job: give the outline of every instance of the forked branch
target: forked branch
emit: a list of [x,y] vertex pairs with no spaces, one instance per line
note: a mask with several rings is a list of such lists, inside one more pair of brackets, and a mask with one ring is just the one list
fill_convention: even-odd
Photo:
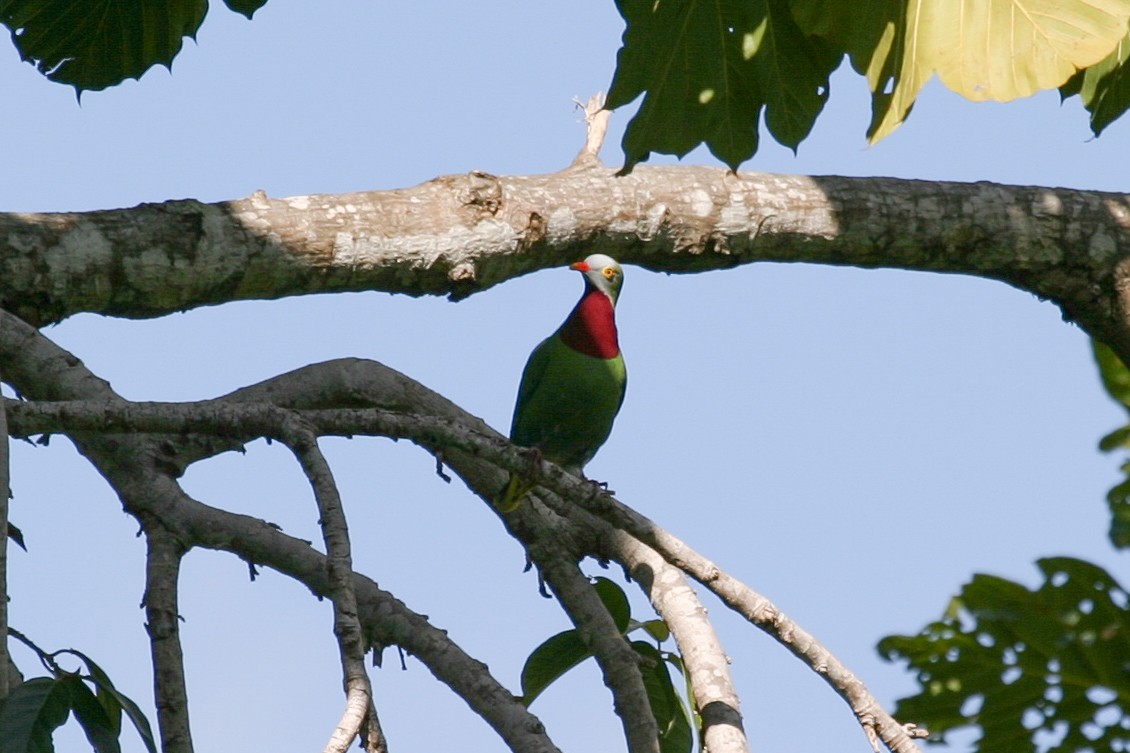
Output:
[[[186,438],[122,433],[106,439],[101,436],[105,426],[90,432],[75,432],[71,436],[80,450],[107,478],[128,512],[137,517],[144,527],[158,524],[181,543],[230,552],[250,562],[268,566],[303,583],[316,595],[330,595],[326,557],[302,540],[285,534],[263,521],[210,507],[190,498],[173,478],[179,471],[174,459],[173,443]],[[437,677],[461,697],[495,729],[511,750],[521,753],[560,753],[547,736],[541,722],[493,677],[486,666],[466,654],[447,635],[360,574],[352,575],[365,634],[377,645],[399,645],[420,659]],[[30,400],[77,400],[92,405],[120,405],[124,403],[105,382],[89,372],[81,362],[17,318],[0,309],[0,362],[6,365],[5,379]],[[210,443],[218,453],[231,444],[227,440]],[[192,451],[208,454],[201,444]]]
[[[498,469],[521,472],[554,493],[542,499],[565,519],[578,504],[657,551],[664,559],[705,585],[733,609],[773,637],[817,672],[847,701],[870,738],[876,734],[893,752],[906,753],[919,750],[910,733],[886,713],[860,680],[809,634],[790,620],[770,601],[727,574],[676,537],[593,486],[548,463],[538,462],[526,451],[513,447],[483,424],[409,379],[374,363],[351,359],[308,367],[234,394],[209,408],[239,414],[234,405],[240,400],[272,395],[284,400],[297,394],[289,391],[299,384],[309,385],[314,374],[321,372],[325,378],[318,393],[324,401],[330,383],[337,381],[343,397],[365,394],[376,400],[381,393],[374,385],[383,382],[387,394],[420,396],[413,408],[438,412],[441,417],[371,409],[307,410],[302,415],[323,433],[350,435],[374,434],[407,438],[433,450],[442,449],[445,461],[488,501],[503,483],[503,475]],[[43,406],[65,425],[59,428],[82,429],[90,417],[80,420],[81,405]],[[134,429],[147,428],[140,415],[147,409],[133,403],[118,413],[115,406],[91,406],[113,423],[129,409]],[[13,425],[35,412],[36,408],[10,404]],[[191,404],[175,408],[182,420],[190,421]],[[251,418],[267,409],[264,405],[245,405]],[[164,431],[169,427],[154,418],[149,430]],[[173,405],[154,405],[150,410],[173,409]],[[239,418],[227,426],[238,434]],[[356,389],[361,381],[367,383],[364,391]],[[65,411],[75,423],[63,421]]]

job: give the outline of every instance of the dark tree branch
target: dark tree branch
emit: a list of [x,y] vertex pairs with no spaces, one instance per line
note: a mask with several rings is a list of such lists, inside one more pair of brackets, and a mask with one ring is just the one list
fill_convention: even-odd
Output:
[[371,684],[363,661],[367,648],[358,614],[357,599],[353,587],[353,566],[348,528],[338,489],[330,468],[318,445],[314,430],[294,414],[282,427],[283,439],[295,455],[311,484],[319,512],[319,520],[326,549],[328,583],[334,607],[334,633],[337,638],[347,699],[345,712],[323,753],[345,753],[353,741],[366,726],[368,711],[374,703]]
[[365,731],[364,740],[366,753],[389,753],[387,741],[380,723],[378,712],[371,697],[365,721]]
[[[446,633],[410,609],[363,574],[353,574],[359,614],[365,633],[380,646],[397,645],[418,658],[434,675],[468,703],[516,753],[558,753],[540,721],[492,676],[487,666],[465,653]],[[263,521],[211,507],[187,496],[171,479],[164,476],[126,480],[130,485],[118,491],[129,494],[130,508],[150,502],[133,497],[133,484],[153,495],[154,512],[181,537],[197,542],[200,547],[230,552],[247,561],[269,567],[304,584],[314,595],[329,597],[326,557],[300,539],[287,535]]]
[[[286,535],[261,520],[209,507],[187,496],[169,474],[171,459],[177,456],[167,437],[118,436],[107,442],[92,434],[75,433],[71,438],[114,487],[126,510],[137,517],[158,522],[181,542],[193,542],[194,546],[231,552],[247,561],[266,565],[303,583],[316,595],[329,596],[326,558],[303,541]],[[362,575],[353,575],[364,632],[380,645],[399,645],[417,657],[494,728],[512,750],[522,753],[557,753],[539,720],[492,676],[486,666],[464,653],[448,636]],[[38,400],[86,400],[123,403],[106,382],[94,376],[77,359],[7,312],[0,311],[0,362],[7,366],[6,378],[26,397]]]
[[[581,558],[560,546],[560,530],[547,531],[543,523],[528,510],[507,519],[512,533],[522,542],[600,662],[633,751],[655,750],[657,736],[636,656],[618,630],[587,580],[578,571],[574,563]],[[228,399],[193,404],[61,402],[48,404],[11,403],[20,420],[21,432],[82,430],[183,434],[196,432],[224,433],[242,443],[258,436],[278,436],[287,412],[271,403],[234,403]],[[477,443],[497,444],[501,450],[508,444],[440,418],[409,416],[375,409],[312,410],[303,413],[303,419],[324,433],[329,425],[343,426],[343,421],[365,420],[364,433],[371,433],[377,423],[385,433],[422,441],[421,425],[433,428],[423,438],[449,438],[453,430],[473,437],[455,445],[474,450]],[[313,480],[320,471],[303,465]],[[352,433],[352,426],[344,422],[345,433]]]
[[[368,409],[310,410],[302,414],[322,431],[350,435],[373,433],[406,437],[430,449],[443,448],[446,462],[485,500],[491,500],[506,478],[498,469],[519,471],[561,497],[556,503],[552,494],[543,498],[566,520],[578,504],[657,551],[663,558],[709,588],[729,606],[776,639],[818,673],[847,701],[869,735],[874,732],[896,753],[919,750],[906,730],[888,715],[859,680],[826,649],[766,599],[732,577],[648,519],[616,501],[595,486],[569,474],[550,463],[535,463],[527,451],[512,447],[483,424],[440,397],[417,394],[429,391],[386,367],[370,362],[347,359],[307,367],[240,391],[220,400],[277,398],[288,401],[288,408],[304,405],[295,395],[316,382],[321,387],[311,391],[321,399],[358,400],[361,394],[373,402],[388,394],[392,407],[403,408],[406,401],[421,411],[435,411],[437,415],[415,415]],[[10,404],[13,422],[21,421],[25,407]],[[539,535],[561,537],[561,524]],[[249,406],[253,417],[265,407]],[[164,431],[167,425],[157,423],[148,427]],[[237,416],[229,425],[234,431],[240,424]],[[134,428],[144,428],[147,424],[139,421]],[[187,416],[191,408],[179,408]],[[525,515],[526,505],[517,511]]]
[[146,629],[150,639],[151,653],[154,670],[154,691],[163,753],[193,753],[193,744],[191,734],[182,648],[179,630],[178,586],[180,567],[185,551],[177,539],[158,523],[144,525],[147,545],[146,584],[143,605],[146,611]]
[[[918,750],[910,735],[883,710],[858,679],[804,631],[785,617],[776,607],[644,517],[623,506],[593,486],[548,463],[532,463],[528,452],[513,448],[488,427],[436,394],[381,365],[350,358],[300,369],[211,402],[207,410],[234,411],[227,426],[236,444],[250,437],[239,437],[242,411],[234,409],[238,403],[270,400],[297,410],[321,432],[349,434],[375,433],[407,437],[434,452],[442,452],[446,463],[484,500],[492,499],[505,481],[505,471],[519,470],[570,503],[555,502],[552,494],[544,498],[562,517],[547,517],[538,506],[524,505],[506,519],[515,534],[529,545],[577,535],[578,527],[569,523],[574,505],[580,505],[640,540],[716,593],[727,604],[782,643],[828,681],[846,699],[869,734],[873,731],[896,753]],[[190,421],[213,420],[219,416],[190,418],[191,408],[158,405],[144,408],[119,401],[103,382],[87,377],[76,380],[85,386],[76,397],[98,396],[116,402],[115,406],[86,406],[110,419],[112,428],[144,429],[145,423],[115,424],[118,409],[133,411],[135,422],[148,410],[150,429],[165,430],[172,425],[159,423],[156,414],[169,410],[165,420]],[[189,441],[184,452],[175,443],[162,449],[158,465],[179,467],[220,450],[215,443]],[[44,364],[53,358],[37,352],[37,343],[25,334],[6,338],[0,326],[0,358],[7,338],[12,346],[27,347],[29,363]],[[9,404],[13,428],[40,407]],[[378,405],[401,412],[363,408],[330,410],[324,405]],[[274,407],[244,405],[248,422]],[[168,515],[183,515],[189,504],[185,501],[169,507]],[[62,412],[82,413],[80,406],[55,406]],[[210,546],[198,533],[185,539]],[[182,525],[200,525],[197,516],[189,516]],[[72,373],[59,379],[62,385],[78,378]],[[247,559],[269,564],[261,553]],[[566,547],[574,559],[583,548]],[[227,541],[215,547],[238,551]],[[142,454],[153,458],[152,441]],[[115,466],[102,456],[99,467]],[[151,490],[161,478],[146,481]],[[150,503],[138,498],[139,509]],[[185,496],[174,483],[175,495]],[[177,531],[167,517],[161,520]],[[124,500],[132,497],[119,489]],[[93,424],[75,424],[82,429]]]
[[1000,280],[1056,302],[1067,315],[1130,361],[1130,201],[1124,194],[1050,188],[866,178],[784,176],[749,172],[738,174],[705,167],[638,167],[627,177],[596,165],[549,175],[501,178],[481,173],[441,177],[410,189],[272,199],[264,195],[216,204],[178,201],[94,213],[0,214],[0,305],[40,326],[83,311],[134,317],[156,316],[216,302],[360,289],[464,297],[524,273],[573,260],[596,247],[624,261],[667,272],[703,271],[758,261],[807,262],[968,274]]
[[0,703],[8,696],[10,674],[8,670],[11,661],[8,649],[8,606],[7,563],[9,519],[10,481],[9,446],[9,434],[6,411],[4,401],[0,399]]
[[531,541],[527,540],[527,550],[548,585],[577,629],[583,643],[591,650],[601,669],[605,684],[612,693],[615,711],[622,721],[630,753],[659,753],[658,726],[651,709],[636,653],[620,632],[610,614],[586,576],[581,572],[575,561],[578,556],[559,547],[552,541],[538,537]]

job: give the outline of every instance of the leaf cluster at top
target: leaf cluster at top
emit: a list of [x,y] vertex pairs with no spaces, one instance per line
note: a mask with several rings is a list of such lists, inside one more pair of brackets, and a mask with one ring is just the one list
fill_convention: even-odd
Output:
[[[861,4],[832,0],[614,0],[626,24],[608,97],[609,108],[641,102],[624,135],[625,171],[655,152],[682,156],[703,143],[721,161],[735,169],[757,152],[762,122],[773,139],[794,149],[807,137],[830,94],[829,77],[846,57],[868,83],[873,101],[868,136],[873,142],[889,134],[906,119],[922,87],[935,74],[947,87],[972,100],[1009,100],[1058,87],[1064,97],[1079,95],[1097,135],[1130,107],[1130,78],[1125,65],[1130,52],[1130,0],[875,0]],[[170,66],[186,37],[194,37],[208,9],[207,0],[0,0],[0,22],[6,25],[21,56],[51,80],[74,86],[78,92],[101,89],[138,76],[156,64]],[[250,17],[268,0],[225,0],[227,7]]]

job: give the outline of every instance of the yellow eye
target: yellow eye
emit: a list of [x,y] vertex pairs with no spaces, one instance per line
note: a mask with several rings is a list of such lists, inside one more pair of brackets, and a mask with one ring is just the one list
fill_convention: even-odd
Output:
[[605,278],[609,280],[614,280],[617,275],[617,272],[615,268],[611,266],[607,266],[602,269],[602,273]]

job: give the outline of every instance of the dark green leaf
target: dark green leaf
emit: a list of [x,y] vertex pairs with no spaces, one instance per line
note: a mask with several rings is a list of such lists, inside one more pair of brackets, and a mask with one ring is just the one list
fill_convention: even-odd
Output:
[[688,753],[693,749],[694,739],[685,705],[675,689],[666,663],[658,650],[649,643],[642,641],[634,641],[631,645],[642,658],[641,671],[652,711],[659,728],[660,749],[662,753]]
[[[99,684],[96,680],[99,701],[107,708],[114,706],[123,710],[134,726],[149,753],[157,753],[157,745],[152,730],[146,717],[136,703],[112,686]],[[103,696],[107,696],[107,700],[103,700]]]
[[618,629],[622,634],[627,631],[631,618],[629,601],[623,590],[615,583],[607,578],[597,577],[594,581],[593,585],[603,603],[612,617]]
[[1110,452],[1114,450],[1128,446],[1128,440],[1130,440],[1130,425],[1116,429],[1100,439],[1099,445],[1099,449],[1104,452]]
[[[1092,339],[1092,347],[1103,385],[1110,396],[1130,412],[1130,372],[1110,348],[1097,340]],[[1130,547],[1130,462],[1123,464],[1122,469],[1128,478],[1108,491],[1107,498],[1111,513],[1110,540],[1115,547],[1122,549]],[[1109,433],[1100,440],[1099,446],[1102,451],[1109,452],[1117,449],[1130,447],[1130,423]]]
[[1061,753],[1086,747],[1098,752],[1124,749],[1130,745],[1130,610],[1127,592],[1100,567],[1073,558],[1048,558],[1037,562],[1046,580],[1036,592],[1002,578],[977,574],[941,620],[927,625],[918,636],[889,636],[879,643],[879,652],[889,660],[905,660],[916,673],[922,692],[899,702],[895,715],[903,721],[920,723],[938,737],[957,727],[978,727],[982,734],[977,751],[1029,753],[1037,748],[1037,735],[1062,735],[1064,739],[1050,750]]
[[70,695],[66,684],[53,678],[41,677],[22,682],[13,689],[0,708],[0,739],[3,743],[3,753],[54,753],[52,733],[68,719],[70,708]]
[[662,655],[667,663],[674,668],[684,680],[684,690],[693,719],[693,729],[698,730],[702,730],[702,720],[698,710],[691,701],[695,698],[692,683],[691,676],[687,671],[684,663],[680,655],[665,651]]
[[[907,3],[902,0],[875,0],[865,3],[846,3],[835,0],[789,0],[789,4],[798,25],[804,32],[826,40],[836,48],[847,53],[854,69],[868,78],[872,94],[872,118],[867,131],[868,138],[873,138],[884,128],[883,124],[891,118],[895,92],[900,91],[899,84],[903,76]],[[905,118],[908,111],[897,120]]]
[[90,675],[89,680],[95,685],[97,692],[95,697],[104,709],[116,737],[120,737],[121,715],[123,711],[130,720],[150,753],[157,753],[157,745],[148,720],[137,704],[115,687],[106,672],[88,656],[82,652],[74,649],[66,649],[65,652],[76,656],[84,662]]
[[1112,122],[1130,109],[1130,66],[1127,61],[1130,56],[1130,36],[1128,36],[1105,59],[1090,67],[1072,79],[1081,78],[1077,91],[1080,95],[1086,108],[1091,114],[1091,128],[1094,134],[1098,135]]
[[103,706],[83,681],[76,675],[69,675],[57,680],[61,684],[66,684],[69,695],[71,707],[95,753],[120,753],[121,748],[118,739],[119,729],[115,729]]
[[267,0],[225,0],[225,3],[230,9],[243,15],[250,19],[257,10],[266,4]]
[[784,0],[768,0],[765,34],[760,48],[752,58],[761,89],[765,94],[767,128],[778,142],[795,150],[809,134],[829,95],[828,77],[840,64],[844,54],[822,38],[806,36],[796,24]]
[[521,674],[521,682],[523,693],[522,703],[528,707],[544,689],[567,671],[592,655],[580,638],[576,630],[568,630],[551,637],[536,648],[527,659]]
[[13,41],[23,60],[31,62],[50,80],[74,86],[78,91],[103,89],[129,78],[138,78],[153,65],[160,64],[168,67],[181,49],[185,37],[194,37],[207,11],[207,0],[38,0],[0,0],[0,21],[11,30]]
[[801,34],[783,0],[719,0],[679,2],[648,0],[617,0],[626,27],[606,105],[614,109],[645,95],[639,110],[626,129],[623,144],[626,172],[654,151],[682,156],[704,142],[715,156],[734,169],[757,152],[759,121],[764,108],[770,133],[780,142],[793,148],[807,136],[828,95],[828,77],[842,56],[823,40]]
[[70,653],[83,661],[96,688],[96,698],[103,708],[106,714],[112,730],[116,737],[120,735],[121,725],[122,706],[114,693],[114,685],[102,668],[82,652],[69,648],[65,653]]
[[1114,546],[1121,549],[1130,548],[1130,462],[1122,464],[1122,472],[1127,475],[1128,479],[1112,488],[1107,496],[1112,518],[1109,537]]
[[1078,95],[1082,91],[1083,82],[1086,70],[1079,70],[1066,81],[1059,89],[1061,103],[1072,96]]

